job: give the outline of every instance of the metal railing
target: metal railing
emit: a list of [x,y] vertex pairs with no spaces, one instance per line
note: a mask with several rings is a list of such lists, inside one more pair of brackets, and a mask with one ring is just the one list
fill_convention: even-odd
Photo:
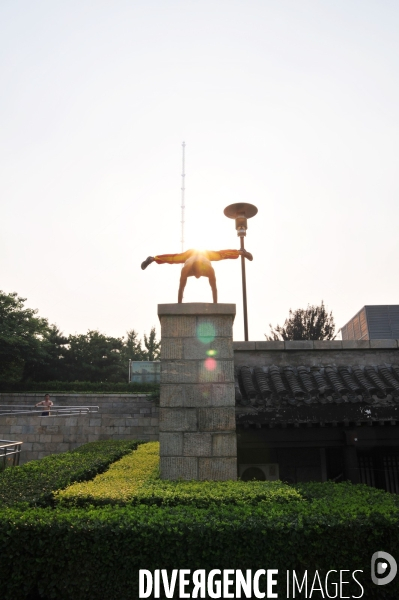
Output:
[[42,413],[50,413],[44,416],[52,417],[57,416],[76,416],[99,412],[99,406],[71,406],[55,407],[53,406],[49,408],[45,406],[39,407],[33,407],[25,405],[14,405],[0,405],[0,416],[11,415],[9,416],[32,415],[43,416]]
[[0,472],[7,467],[19,465],[21,449],[23,441],[0,440]]

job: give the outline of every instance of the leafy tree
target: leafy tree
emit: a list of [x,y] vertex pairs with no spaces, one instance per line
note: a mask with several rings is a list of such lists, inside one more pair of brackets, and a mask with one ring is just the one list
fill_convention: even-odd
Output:
[[121,351],[123,347],[123,339],[110,337],[104,335],[96,330],[89,330],[87,334],[71,335],[68,338],[68,346],[65,351],[65,367],[68,373],[68,380],[73,381],[112,382],[125,381],[127,376],[127,367],[122,362],[120,358]]
[[31,374],[31,378],[37,381],[45,381],[56,380],[60,381],[68,379],[67,369],[65,367],[65,357],[68,346],[68,338],[65,337],[56,325],[51,325],[44,334],[41,345],[41,360],[36,365],[35,371]]
[[128,331],[125,338],[114,338],[93,330],[85,334],[64,336],[56,325],[49,325],[47,320],[37,316],[37,310],[29,309],[24,306],[26,300],[19,297],[16,293],[6,294],[0,291],[0,381],[6,382],[77,381],[118,383],[127,381],[129,359],[134,360],[157,360],[160,352],[160,342],[156,338],[155,327],[151,329],[149,336],[144,335],[144,344],[134,329]]
[[160,355],[160,350],[161,342],[156,340],[156,334],[155,327],[151,327],[150,333],[148,337],[144,333],[144,344],[147,351],[145,354],[145,359],[151,361],[158,360]]
[[18,381],[32,377],[44,358],[45,354],[42,343],[48,331],[48,320],[36,316],[37,310],[25,308],[24,304],[26,299],[19,297],[16,292],[7,294],[0,290],[0,379],[7,381]]
[[134,329],[127,331],[127,337],[125,342],[124,340],[122,355],[125,361],[131,360],[138,361],[145,360],[145,353],[142,347],[142,341],[138,337],[138,333]]
[[285,321],[283,326],[278,325],[274,328],[269,324],[271,335],[264,335],[268,341],[278,340],[329,340],[334,339],[335,324],[332,312],[328,313],[322,301],[320,306],[310,305],[305,309],[289,310],[289,316]]

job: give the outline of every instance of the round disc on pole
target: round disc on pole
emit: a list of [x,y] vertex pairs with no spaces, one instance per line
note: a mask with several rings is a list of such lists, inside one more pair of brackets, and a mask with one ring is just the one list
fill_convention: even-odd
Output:
[[258,211],[257,206],[247,203],[241,202],[239,203],[231,204],[224,209],[224,213],[227,218],[235,219],[240,216],[244,216],[248,219],[256,215]]

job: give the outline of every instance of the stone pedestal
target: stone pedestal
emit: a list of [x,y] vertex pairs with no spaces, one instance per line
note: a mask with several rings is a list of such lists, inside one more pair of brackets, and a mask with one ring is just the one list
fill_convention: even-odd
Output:
[[234,304],[187,303],[158,305],[158,313],[161,324],[161,383],[159,425],[161,478],[173,480],[237,480],[234,374],[232,336],[232,329],[236,308]]

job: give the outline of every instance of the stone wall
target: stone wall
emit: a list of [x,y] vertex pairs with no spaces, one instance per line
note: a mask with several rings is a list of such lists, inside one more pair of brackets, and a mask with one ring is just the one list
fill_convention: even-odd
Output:
[[[27,415],[0,415],[0,440],[23,441],[20,464],[31,460],[41,458],[49,454],[67,451],[88,442],[107,439],[123,440],[136,439],[150,441],[158,439],[158,407],[143,394],[63,394],[55,393],[50,395],[55,407],[72,406],[98,406],[98,412],[73,416],[53,416],[43,417],[37,414]],[[0,405],[21,405],[32,407],[43,398],[43,394],[4,394],[0,395]]]
[[[209,323],[208,314],[199,315],[171,315],[176,321],[168,320],[164,322],[162,356],[166,365],[163,374],[164,387],[161,396],[163,409],[174,409],[162,413],[161,431],[165,444],[164,449],[166,462],[182,451],[181,458],[193,458],[190,454],[194,448],[201,453],[201,469],[211,465],[210,458],[229,458],[232,465],[235,460],[234,382],[227,363],[231,362],[234,353],[234,366],[311,365],[379,364],[386,363],[399,365],[399,353],[398,340],[307,342],[233,342],[220,315],[214,315],[215,339],[202,343],[197,338],[198,326]],[[27,415],[0,415],[0,439],[23,441],[21,462],[43,457],[49,454],[66,451],[87,442],[105,439],[128,439],[157,440],[159,436],[159,409],[146,395],[132,394],[65,394],[55,393],[50,395],[56,406],[99,406],[99,413],[71,417]],[[43,398],[43,394],[11,394],[1,393],[0,404],[33,406]],[[203,368],[207,350],[214,350],[218,369],[212,372]],[[233,313],[226,319],[232,324]]]
[[234,356],[234,366],[240,367],[245,365],[251,367],[276,365],[280,367],[289,366],[325,366],[329,365],[344,366],[349,364],[372,365],[385,363],[394,364],[399,364],[399,353],[398,340],[390,340],[351,340],[341,341],[337,340],[325,341],[287,341],[233,342]]

